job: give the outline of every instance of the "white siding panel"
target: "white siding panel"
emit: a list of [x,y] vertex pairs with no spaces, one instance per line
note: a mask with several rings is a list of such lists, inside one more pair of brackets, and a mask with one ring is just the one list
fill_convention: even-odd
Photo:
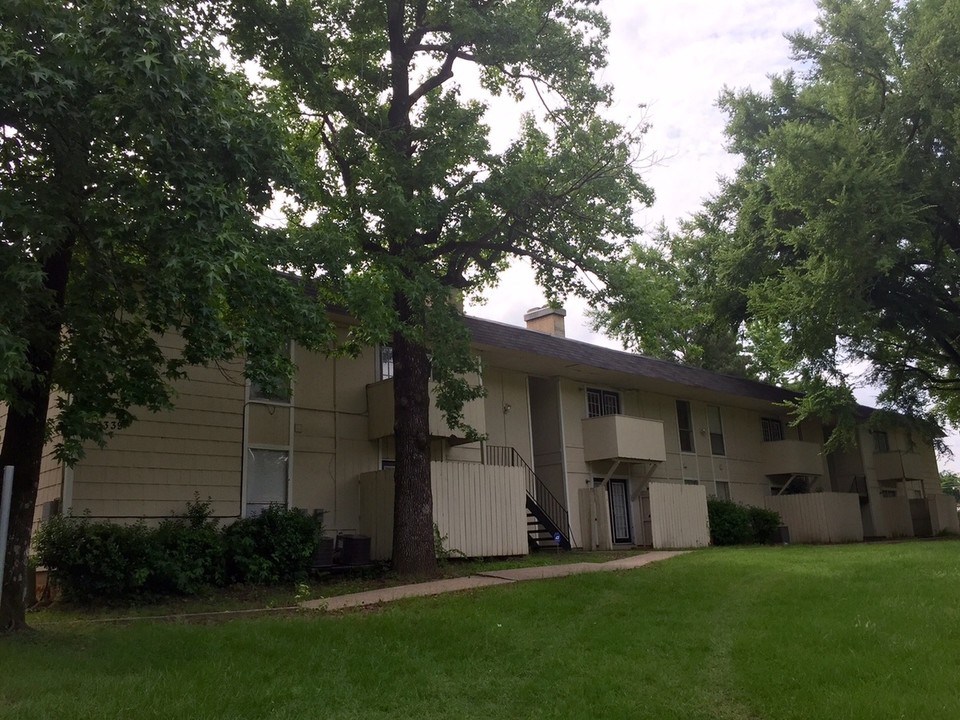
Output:
[[[473,463],[435,462],[430,464],[433,484],[434,520],[448,550],[460,552],[469,557],[521,555],[527,553],[524,477],[520,468],[490,466]],[[392,552],[393,504],[393,469],[359,474],[360,532],[371,537],[371,556],[377,560],[390,559]]]
[[672,549],[696,547],[704,547],[709,545],[709,534],[705,486],[667,483],[650,483],[648,488],[651,520],[651,530],[653,546],[658,549]]
[[795,543],[828,543],[859,542],[863,540],[863,528],[859,504],[859,496],[851,493],[825,493],[772,496],[765,498],[765,507],[780,514],[782,523],[789,528],[790,542]]

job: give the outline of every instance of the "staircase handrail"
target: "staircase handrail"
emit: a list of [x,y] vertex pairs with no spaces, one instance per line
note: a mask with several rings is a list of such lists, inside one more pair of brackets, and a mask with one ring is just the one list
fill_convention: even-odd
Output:
[[571,539],[568,511],[562,503],[557,499],[546,485],[515,448],[508,446],[485,445],[485,458],[486,464],[510,467],[522,467],[525,472],[526,493],[541,509],[567,540]]

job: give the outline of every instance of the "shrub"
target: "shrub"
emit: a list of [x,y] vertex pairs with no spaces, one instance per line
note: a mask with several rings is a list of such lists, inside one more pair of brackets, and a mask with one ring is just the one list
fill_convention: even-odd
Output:
[[81,601],[97,599],[126,597],[144,592],[156,562],[156,546],[151,540],[151,532],[141,523],[133,525],[121,525],[68,516],[56,516],[43,523],[34,540],[35,557],[38,564],[47,567],[66,598]]
[[778,512],[754,506],[748,506],[747,511],[753,539],[753,542],[759,544],[767,544],[775,542],[777,538],[777,530],[781,523],[781,518]]
[[186,517],[164,520],[157,528],[147,528],[144,524],[126,525],[92,521],[85,517],[57,516],[44,522],[34,538],[35,562],[47,568],[66,599],[85,602],[122,599],[149,594],[197,594],[204,586],[223,584],[227,581],[253,583],[278,583],[302,578],[308,569],[320,536],[320,524],[303,510],[272,506],[258,517],[241,520],[221,530],[211,515],[210,502],[201,502],[198,497],[187,508]]
[[223,585],[225,575],[223,542],[216,519],[211,519],[211,506],[209,501],[200,501],[199,496],[193,501],[188,503],[186,517],[166,520],[162,522],[155,532],[157,559],[149,584],[151,591],[163,594],[197,594],[205,585]]
[[728,500],[710,499],[708,503],[708,513],[711,541],[715,545],[762,544],[772,542],[775,538],[776,529],[780,524],[780,517],[777,512],[754,506],[744,506]]
[[752,533],[748,516],[745,508],[731,501],[715,499],[709,499],[708,504],[708,515],[711,541],[713,545],[727,545],[750,544],[752,537]]
[[223,536],[225,550],[227,578],[230,582],[269,584],[298,580],[305,576],[318,543],[321,529],[318,521],[308,515],[304,510],[296,508],[289,510],[279,505],[271,505],[258,516],[239,520],[224,529]]

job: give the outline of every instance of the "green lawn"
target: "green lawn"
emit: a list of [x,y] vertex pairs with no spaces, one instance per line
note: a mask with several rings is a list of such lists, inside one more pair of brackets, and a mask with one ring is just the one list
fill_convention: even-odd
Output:
[[955,666],[960,640],[960,541],[863,546],[759,548],[703,551],[642,569],[504,586],[462,595],[405,601],[377,610],[342,614],[248,619],[216,624],[138,622],[119,626],[89,623],[48,625],[29,638],[0,639],[0,718],[90,718],[640,718],[811,719],[954,718],[960,716],[960,685]]

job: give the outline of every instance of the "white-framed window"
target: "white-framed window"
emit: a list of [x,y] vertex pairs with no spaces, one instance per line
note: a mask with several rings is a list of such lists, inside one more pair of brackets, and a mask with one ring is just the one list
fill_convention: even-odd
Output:
[[285,449],[255,448],[247,449],[246,492],[245,517],[254,517],[273,504],[287,505],[288,472],[289,466],[289,451]]
[[[264,388],[257,382],[250,380],[249,387],[248,397],[249,401],[263,402],[277,404],[291,404],[292,400],[292,387],[290,381],[285,378],[279,384],[279,389],[269,391]],[[292,359],[292,343],[288,343],[287,350],[287,358]]]
[[378,348],[378,380],[385,380],[394,377],[394,368],[393,351],[391,345],[380,345]]
[[783,424],[779,418],[763,417],[761,421],[762,440],[765,442],[780,441],[784,439]]
[[710,438],[711,454],[717,456],[725,456],[725,446],[722,423],[721,412],[719,406],[707,406],[707,412],[708,426]]
[[587,388],[586,392],[588,417],[596,417],[620,414],[620,396],[619,392],[592,388]]
[[729,481],[723,480],[715,480],[715,493],[717,498],[721,500],[730,500],[730,494]]
[[874,450],[875,453],[882,453],[890,451],[889,437],[887,432],[883,431],[873,431],[872,434],[873,438]]
[[690,402],[683,400],[676,400],[676,407],[680,448],[681,452],[695,453],[694,432]]

